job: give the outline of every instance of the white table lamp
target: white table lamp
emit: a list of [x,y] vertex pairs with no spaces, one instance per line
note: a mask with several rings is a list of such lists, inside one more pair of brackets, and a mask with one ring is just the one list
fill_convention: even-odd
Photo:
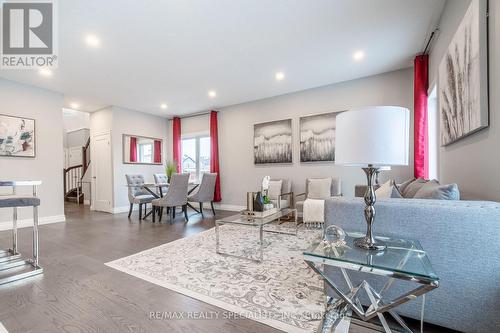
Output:
[[373,178],[375,173],[379,171],[381,167],[408,165],[410,113],[408,109],[402,107],[388,106],[376,106],[347,111],[339,114],[336,119],[336,142],[335,163],[339,165],[362,167],[367,177],[368,184],[364,199],[366,205],[364,213],[367,224],[366,236],[355,240],[355,245],[368,250],[384,250],[387,246],[373,237],[372,228],[375,217],[375,206],[376,198],[373,186]]

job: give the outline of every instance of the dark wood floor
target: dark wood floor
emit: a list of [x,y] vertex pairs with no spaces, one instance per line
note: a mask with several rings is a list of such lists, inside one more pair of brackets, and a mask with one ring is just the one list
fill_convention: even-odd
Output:
[[[92,212],[82,206],[69,203],[66,207],[67,222],[40,226],[40,261],[45,270],[44,275],[0,286],[0,320],[10,333],[21,332],[208,332],[279,332],[271,327],[246,319],[190,320],[150,320],[150,312],[160,311],[223,312],[218,308],[107,267],[104,263],[214,227],[214,220],[208,211],[204,220],[198,215],[192,215],[187,225],[179,215],[173,225],[165,223],[138,222],[136,212],[130,221],[125,214],[109,214]],[[30,253],[31,235],[29,229],[21,229],[19,236],[20,251]],[[11,232],[0,232],[0,244],[4,247],[10,247]],[[360,327],[352,327],[350,332],[361,333],[373,331]],[[218,216],[234,214],[230,212],[218,212]],[[425,332],[437,332],[441,330],[432,329]]]

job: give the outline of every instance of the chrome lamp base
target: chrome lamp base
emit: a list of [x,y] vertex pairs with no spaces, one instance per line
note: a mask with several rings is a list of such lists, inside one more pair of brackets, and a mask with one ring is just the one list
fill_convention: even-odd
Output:
[[372,228],[375,218],[375,210],[374,206],[376,201],[376,197],[375,192],[373,186],[373,180],[374,176],[380,169],[371,165],[367,165],[369,166],[363,169],[367,177],[367,189],[364,198],[365,205],[364,214],[367,223],[367,227],[366,236],[356,239],[354,243],[357,247],[367,250],[382,251],[387,248],[386,244],[382,242],[377,240],[373,237]]
[[367,250],[384,251],[387,247],[387,246],[384,242],[376,240],[370,241],[370,239],[365,236],[365,237],[358,238],[354,240],[354,244],[358,247]]

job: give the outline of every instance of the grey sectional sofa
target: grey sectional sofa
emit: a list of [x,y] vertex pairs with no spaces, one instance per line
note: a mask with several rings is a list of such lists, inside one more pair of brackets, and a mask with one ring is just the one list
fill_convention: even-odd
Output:
[[[440,287],[427,294],[424,321],[465,332],[500,332],[500,203],[480,201],[457,201],[409,199],[381,199],[376,204],[376,218],[374,226],[375,235],[399,236],[403,238],[418,239],[430,257],[434,269],[440,279]],[[360,198],[336,198],[325,201],[325,225],[335,224],[347,231],[366,231],[366,225],[363,213],[364,201]],[[421,300],[415,300],[397,309],[402,315],[420,319]],[[365,278],[371,283],[378,284],[370,277],[354,271],[351,275],[358,280]],[[341,280],[338,270],[332,269],[328,272],[337,282]],[[394,291],[408,290],[408,286],[398,283]]]

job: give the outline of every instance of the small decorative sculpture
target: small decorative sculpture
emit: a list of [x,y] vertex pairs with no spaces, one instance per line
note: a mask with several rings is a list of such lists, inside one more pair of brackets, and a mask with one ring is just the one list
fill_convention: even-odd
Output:
[[344,230],[338,226],[334,225],[329,225],[325,230],[323,244],[326,250],[327,249],[335,249],[340,247],[344,247],[346,246],[346,242],[345,240],[346,234]]

